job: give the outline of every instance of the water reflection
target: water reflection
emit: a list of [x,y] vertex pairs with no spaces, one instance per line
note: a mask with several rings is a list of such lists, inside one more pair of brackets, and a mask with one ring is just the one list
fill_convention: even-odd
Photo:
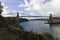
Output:
[[53,29],[55,33],[54,32],[55,36],[55,37],[59,38],[59,40],[60,40],[60,28],[60,24],[54,24],[52,25],[52,29]]
[[40,34],[41,34],[45,32],[49,32],[49,25],[44,23],[47,21],[27,21],[29,22],[24,22],[20,24],[20,26],[21,24],[26,31],[30,31],[33,30],[31,31],[36,32]]

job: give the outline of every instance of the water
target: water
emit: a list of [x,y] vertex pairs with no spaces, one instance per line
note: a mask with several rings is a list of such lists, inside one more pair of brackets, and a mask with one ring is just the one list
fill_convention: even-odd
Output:
[[35,20],[37,21],[29,21],[20,23],[21,27],[22,25],[23,27],[26,31],[31,31],[32,29],[33,32],[37,32],[39,34],[43,34],[41,33],[48,32],[52,34],[52,35],[55,39],[58,38],[60,40],[60,24],[51,24],[53,25],[46,24],[44,24],[48,22],[46,21],[39,21]]
[[53,29],[55,34],[55,38],[58,38],[60,40],[60,24],[54,24],[53,26],[52,24],[52,29]]
[[49,25],[44,23],[48,22],[46,21],[26,21],[28,22],[23,22],[19,24],[27,31],[31,31],[36,32],[40,34],[44,33],[45,32],[49,32]]

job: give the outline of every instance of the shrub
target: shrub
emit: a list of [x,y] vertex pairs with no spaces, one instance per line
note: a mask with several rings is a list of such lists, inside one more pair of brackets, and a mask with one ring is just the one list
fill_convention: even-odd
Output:
[[43,40],[54,40],[53,36],[49,33],[47,32],[48,33],[43,33],[42,38],[43,36]]

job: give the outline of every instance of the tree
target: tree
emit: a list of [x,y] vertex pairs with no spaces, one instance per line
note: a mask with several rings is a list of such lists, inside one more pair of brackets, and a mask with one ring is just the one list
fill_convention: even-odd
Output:
[[1,5],[1,1],[0,3],[0,14],[1,16],[3,6]]

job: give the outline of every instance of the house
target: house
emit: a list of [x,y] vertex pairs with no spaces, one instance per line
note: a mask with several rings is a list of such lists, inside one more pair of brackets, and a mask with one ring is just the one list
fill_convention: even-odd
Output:
[[60,23],[60,17],[54,17],[52,18],[53,22],[54,23]]
[[52,17],[52,15],[51,13],[49,19],[48,23],[51,23],[56,24],[60,23],[60,17]]

